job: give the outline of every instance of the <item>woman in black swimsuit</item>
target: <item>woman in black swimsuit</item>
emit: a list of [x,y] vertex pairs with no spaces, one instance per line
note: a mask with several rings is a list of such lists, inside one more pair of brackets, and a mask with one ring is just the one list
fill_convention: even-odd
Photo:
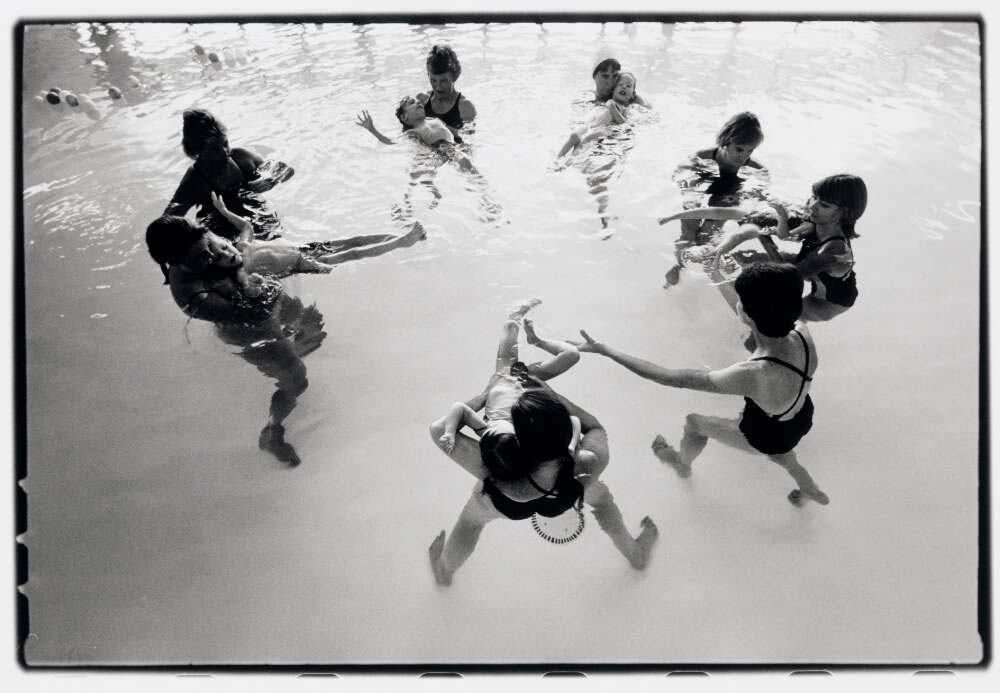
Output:
[[256,194],[268,191],[279,183],[288,180],[295,171],[283,162],[268,162],[250,150],[230,147],[225,126],[208,111],[201,109],[188,109],[183,112],[183,128],[182,147],[186,155],[195,161],[188,169],[165,210],[163,215],[182,216],[191,208],[200,205],[199,218],[204,217],[209,229],[226,238],[235,238],[239,232],[227,220],[213,213],[211,192],[220,195],[228,208],[240,216],[249,216],[254,222],[256,238],[267,239],[280,235],[280,223],[275,215],[267,210],[262,199]]
[[238,355],[277,383],[272,397],[267,424],[260,433],[259,446],[290,466],[298,465],[300,460],[293,446],[284,440],[283,422],[291,413],[308,385],[303,357],[320,346],[327,334],[323,331],[323,318],[315,306],[306,306],[297,298],[285,294],[278,280],[261,276],[252,293],[234,281],[234,268],[239,264],[240,254],[232,243],[199,225],[178,217],[161,217],[151,223],[146,232],[147,247],[151,256],[164,272],[175,302],[190,317],[213,322],[220,340],[239,349]]
[[[646,565],[659,530],[648,516],[642,518],[640,535],[634,539],[626,528],[622,515],[606,485],[597,478],[609,461],[606,432],[594,416],[555,392],[540,380],[531,379],[531,387],[521,395],[510,411],[515,434],[486,434],[481,442],[462,433],[457,434],[449,456],[479,480],[449,536],[441,530],[429,548],[430,561],[437,584],[449,585],[455,572],[473,552],[483,528],[489,521],[503,517],[520,521],[533,516],[555,517],[583,503],[590,505],[597,522],[633,567],[642,570]],[[443,417],[431,425],[431,437],[440,448],[446,422]],[[573,430],[572,415],[579,419],[582,438],[573,452],[569,452]],[[468,406],[478,410],[483,403],[474,399]]]
[[602,354],[641,376],[667,386],[742,396],[745,400],[742,415],[733,419],[695,414],[688,414],[679,452],[660,435],[653,440],[653,450],[662,461],[669,464],[683,477],[690,476],[692,464],[711,438],[745,451],[762,453],[789,473],[799,486],[787,496],[796,505],[809,498],[825,505],[830,501],[798,461],[793,449],[812,426],[813,406],[808,392],[818,361],[814,345],[805,324],[798,321],[802,308],[803,279],[795,266],[783,263],[753,263],[744,268],[734,283],[720,286],[743,323],[750,327],[757,346],[749,359],[721,369],[669,369],[627,354],[594,340],[583,331],[585,342],[578,346],[580,351]]
[[418,97],[423,102],[426,116],[439,118],[454,132],[460,130],[464,124],[473,121],[476,116],[476,110],[472,103],[455,89],[454,85],[461,73],[461,65],[454,50],[446,45],[434,45],[429,52],[426,62],[427,72],[431,91]]

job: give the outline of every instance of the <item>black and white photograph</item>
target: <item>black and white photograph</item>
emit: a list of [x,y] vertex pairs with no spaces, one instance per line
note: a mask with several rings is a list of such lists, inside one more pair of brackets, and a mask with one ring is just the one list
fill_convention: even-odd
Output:
[[19,18],[15,38],[16,239],[23,395],[19,416],[24,520],[21,661],[35,668],[229,666],[601,668],[892,666],[929,669],[980,665],[988,655],[982,599],[986,446],[983,22],[975,15],[739,15],[599,14],[269,15]]

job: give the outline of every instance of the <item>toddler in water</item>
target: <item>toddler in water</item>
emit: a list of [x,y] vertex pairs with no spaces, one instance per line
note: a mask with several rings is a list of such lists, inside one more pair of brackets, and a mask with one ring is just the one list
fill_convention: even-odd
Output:
[[636,78],[631,72],[621,72],[617,76],[611,99],[591,111],[587,123],[572,132],[556,158],[560,158],[571,151],[575,151],[580,145],[606,135],[610,126],[623,123],[627,118],[626,107],[634,103],[639,103],[639,98],[636,93]]
[[[481,438],[485,433],[513,436],[514,430],[511,418],[511,409],[525,389],[531,388],[533,379],[548,380],[565,372],[579,361],[580,357],[577,347],[567,342],[547,340],[538,336],[531,321],[523,318],[529,310],[540,303],[540,299],[532,299],[520,305],[507,316],[498,350],[495,371],[483,394],[467,403],[455,402],[444,419],[444,431],[438,440],[441,446],[448,454],[454,449],[456,432],[464,426],[471,427]],[[527,366],[518,360],[518,343],[519,323],[522,319],[527,342],[553,355],[549,360]],[[574,428],[573,442],[578,439],[579,419],[572,417]],[[477,412],[477,408],[484,408],[482,417]]]
[[[456,149],[454,145],[462,142],[461,138],[453,133],[444,122],[437,118],[426,116],[424,105],[415,98],[407,96],[401,100],[395,113],[405,132],[410,132],[425,145],[444,148],[462,170],[475,171],[470,160],[462,153]],[[396,141],[380,133],[374,125],[370,115],[366,110],[357,116],[356,123],[368,131],[381,142],[385,144],[396,144]]]

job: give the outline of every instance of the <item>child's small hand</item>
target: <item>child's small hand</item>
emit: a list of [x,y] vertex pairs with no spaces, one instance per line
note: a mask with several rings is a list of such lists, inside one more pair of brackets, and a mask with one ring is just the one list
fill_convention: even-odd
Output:
[[370,131],[374,128],[373,120],[367,110],[363,110],[357,117],[356,124]]
[[197,218],[200,213],[201,209],[201,204],[196,204],[191,207],[188,210],[184,215],[184,217],[190,224],[197,225]]
[[451,433],[445,433],[439,437],[438,441],[439,445],[446,453],[450,454],[454,450],[455,444],[455,434]]
[[220,213],[225,214],[229,211],[225,204],[225,203],[221,196],[214,191],[211,191],[210,195],[213,205]]
[[243,292],[245,296],[252,298],[259,297],[263,291],[264,281],[263,277],[257,273],[251,273],[246,275],[246,281]]
[[786,207],[781,203],[777,201],[773,200],[769,200],[768,204],[775,212],[779,220],[783,219],[787,221],[788,217],[788,213]]

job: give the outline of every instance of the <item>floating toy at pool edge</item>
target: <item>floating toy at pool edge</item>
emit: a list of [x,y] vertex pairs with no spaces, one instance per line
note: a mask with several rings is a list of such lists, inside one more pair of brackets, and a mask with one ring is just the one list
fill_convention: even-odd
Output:
[[80,102],[77,96],[71,92],[66,92],[63,97],[66,103],[71,107],[75,108],[80,106]]

